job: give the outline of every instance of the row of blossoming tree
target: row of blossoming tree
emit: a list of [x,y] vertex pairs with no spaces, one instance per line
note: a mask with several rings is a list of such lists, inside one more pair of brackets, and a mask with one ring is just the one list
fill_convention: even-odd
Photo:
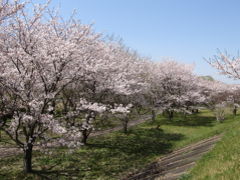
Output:
[[[214,81],[205,80],[193,74],[193,66],[181,64],[173,60],[167,60],[160,62],[153,62],[140,56],[119,43],[106,39],[100,34],[95,33],[89,25],[84,25],[74,18],[65,21],[53,11],[49,11],[47,5],[31,5],[14,1],[2,0],[0,10],[0,104],[0,130],[5,132],[24,152],[24,172],[32,172],[32,152],[35,145],[47,146],[54,134],[55,139],[54,144],[72,147],[76,147],[87,143],[87,139],[94,128],[94,122],[97,117],[107,114],[115,115],[121,119],[127,131],[128,116],[134,109],[146,107],[150,109],[154,120],[156,110],[160,110],[166,113],[171,121],[175,112],[191,113],[197,106],[204,105],[214,109],[218,105],[226,101],[236,103],[239,91],[237,87]],[[29,12],[25,11],[27,6],[33,9]]]

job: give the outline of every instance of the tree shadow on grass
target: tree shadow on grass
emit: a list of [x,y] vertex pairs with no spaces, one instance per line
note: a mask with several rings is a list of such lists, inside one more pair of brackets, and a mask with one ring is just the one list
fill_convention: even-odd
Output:
[[176,141],[181,140],[184,136],[181,134],[165,133],[163,130],[159,129],[137,129],[132,131],[133,132],[128,135],[123,135],[116,136],[110,139],[106,139],[103,141],[97,141],[90,144],[89,143],[89,148],[99,148],[99,149],[103,148],[108,149],[112,151],[120,152],[130,156],[134,155],[135,156],[145,157],[146,156],[159,155],[163,154],[168,153],[172,150],[172,141]]
[[181,126],[206,126],[210,127],[213,126],[216,121],[216,118],[212,116],[200,116],[200,113],[198,114],[187,115],[185,118],[183,115],[179,115],[175,116],[172,120],[169,120],[165,118],[162,122],[162,124],[170,125]]
[[31,173],[34,175],[34,178],[43,180],[49,180],[62,178],[67,179],[73,179],[73,177],[77,178],[78,180],[78,176],[79,170],[63,170],[59,171],[58,169],[58,171],[48,170],[41,170],[39,171],[35,170]]
[[[178,141],[185,137],[181,134],[164,133],[164,131],[157,129],[140,129],[133,129],[130,134],[126,135],[119,133],[116,135],[109,135],[105,137],[99,137],[91,140],[89,145],[85,147],[81,150],[69,155],[68,160],[69,166],[61,168],[64,170],[54,169],[47,169],[39,171],[34,171],[34,174],[40,179],[71,179],[74,177],[77,179],[93,179],[98,177],[102,177],[106,179],[115,179],[117,175],[129,169],[134,167],[138,168],[141,164],[145,165],[153,160],[150,159],[158,156],[168,153],[172,151],[172,144],[174,141]],[[66,161],[62,159],[62,163],[65,163]]]

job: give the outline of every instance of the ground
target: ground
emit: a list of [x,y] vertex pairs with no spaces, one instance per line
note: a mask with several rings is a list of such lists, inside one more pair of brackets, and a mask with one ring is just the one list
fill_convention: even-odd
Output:
[[[218,123],[211,112],[204,110],[198,114],[189,116],[185,119],[180,115],[176,117],[170,122],[160,115],[155,123],[149,121],[135,127],[131,128],[128,134],[124,134],[121,132],[114,132],[103,136],[91,138],[88,146],[79,149],[69,150],[65,148],[60,148],[54,149],[47,153],[43,153],[39,151],[35,151],[33,157],[33,168],[36,170],[34,174],[26,175],[22,172],[22,154],[0,159],[0,179],[41,179],[41,177],[52,179],[70,179],[120,179],[125,177],[129,174],[143,169],[146,165],[155,161],[159,158],[175,150],[200,140],[223,132],[239,124],[237,118],[229,117],[222,123]],[[157,125],[160,125],[160,129],[156,129]]]

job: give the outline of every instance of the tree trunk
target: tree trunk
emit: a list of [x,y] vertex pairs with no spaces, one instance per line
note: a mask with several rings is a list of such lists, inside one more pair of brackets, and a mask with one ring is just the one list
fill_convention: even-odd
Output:
[[183,114],[184,117],[183,117],[185,121],[187,118],[187,113],[185,111]]
[[128,130],[128,119],[127,118],[123,120],[123,133],[126,134],[127,134]]
[[56,104],[55,99],[54,102],[53,100],[51,104],[53,109],[48,113],[53,114],[55,113]]
[[82,137],[81,142],[83,145],[87,145],[88,133],[86,129],[82,131]]
[[62,112],[63,114],[67,114],[68,110],[68,101],[66,101],[62,100],[63,108]]
[[167,111],[169,120],[172,120],[173,118],[173,111]]
[[157,130],[160,130],[160,126],[162,125],[158,124],[156,127]]
[[87,145],[87,140],[89,136],[93,129],[92,128],[92,121],[95,120],[96,115],[95,112],[91,111],[93,112],[89,112],[86,118],[86,122],[85,123],[91,127],[87,129],[85,129],[81,131],[82,135],[81,143],[84,145]]
[[25,173],[29,173],[32,172],[32,151],[33,145],[29,143],[28,142],[27,147],[28,148],[24,149],[24,169]]
[[156,114],[155,110],[153,110],[151,111],[152,115],[152,122],[155,122],[156,118]]
[[197,109],[192,109],[192,113],[196,114],[197,113],[200,111]]
[[140,115],[141,115],[141,108],[136,108],[137,114]]
[[238,115],[237,114],[237,108],[238,107],[234,106],[233,113],[234,116]]

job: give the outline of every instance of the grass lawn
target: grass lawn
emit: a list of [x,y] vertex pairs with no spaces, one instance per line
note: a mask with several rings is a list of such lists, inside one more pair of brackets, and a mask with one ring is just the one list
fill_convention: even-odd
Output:
[[[167,153],[191,143],[208,137],[217,134],[224,132],[240,124],[239,118],[230,116],[222,123],[216,122],[212,113],[206,110],[202,110],[201,112],[195,115],[190,115],[185,119],[179,115],[174,118],[171,122],[167,121],[164,117],[159,116],[156,122],[147,122],[130,129],[130,133],[126,135],[119,132],[112,133],[107,135],[90,139],[88,146],[77,149],[71,152],[64,148],[60,148],[52,150],[51,154],[45,154],[38,152],[34,152],[33,159],[33,167],[36,171],[36,174],[25,175],[22,171],[22,158],[20,155],[8,158],[0,159],[0,179],[57,179],[97,179],[101,180],[116,179],[123,177],[130,172],[143,168],[147,164],[153,161]],[[160,130],[155,127],[160,124]]]
[[203,158],[197,162],[197,165],[191,170],[189,174],[182,177],[181,180],[239,180],[240,178],[240,140],[239,142],[240,136],[240,122],[237,122],[235,126],[231,128],[229,128],[221,140],[216,145],[212,151],[203,156]]

